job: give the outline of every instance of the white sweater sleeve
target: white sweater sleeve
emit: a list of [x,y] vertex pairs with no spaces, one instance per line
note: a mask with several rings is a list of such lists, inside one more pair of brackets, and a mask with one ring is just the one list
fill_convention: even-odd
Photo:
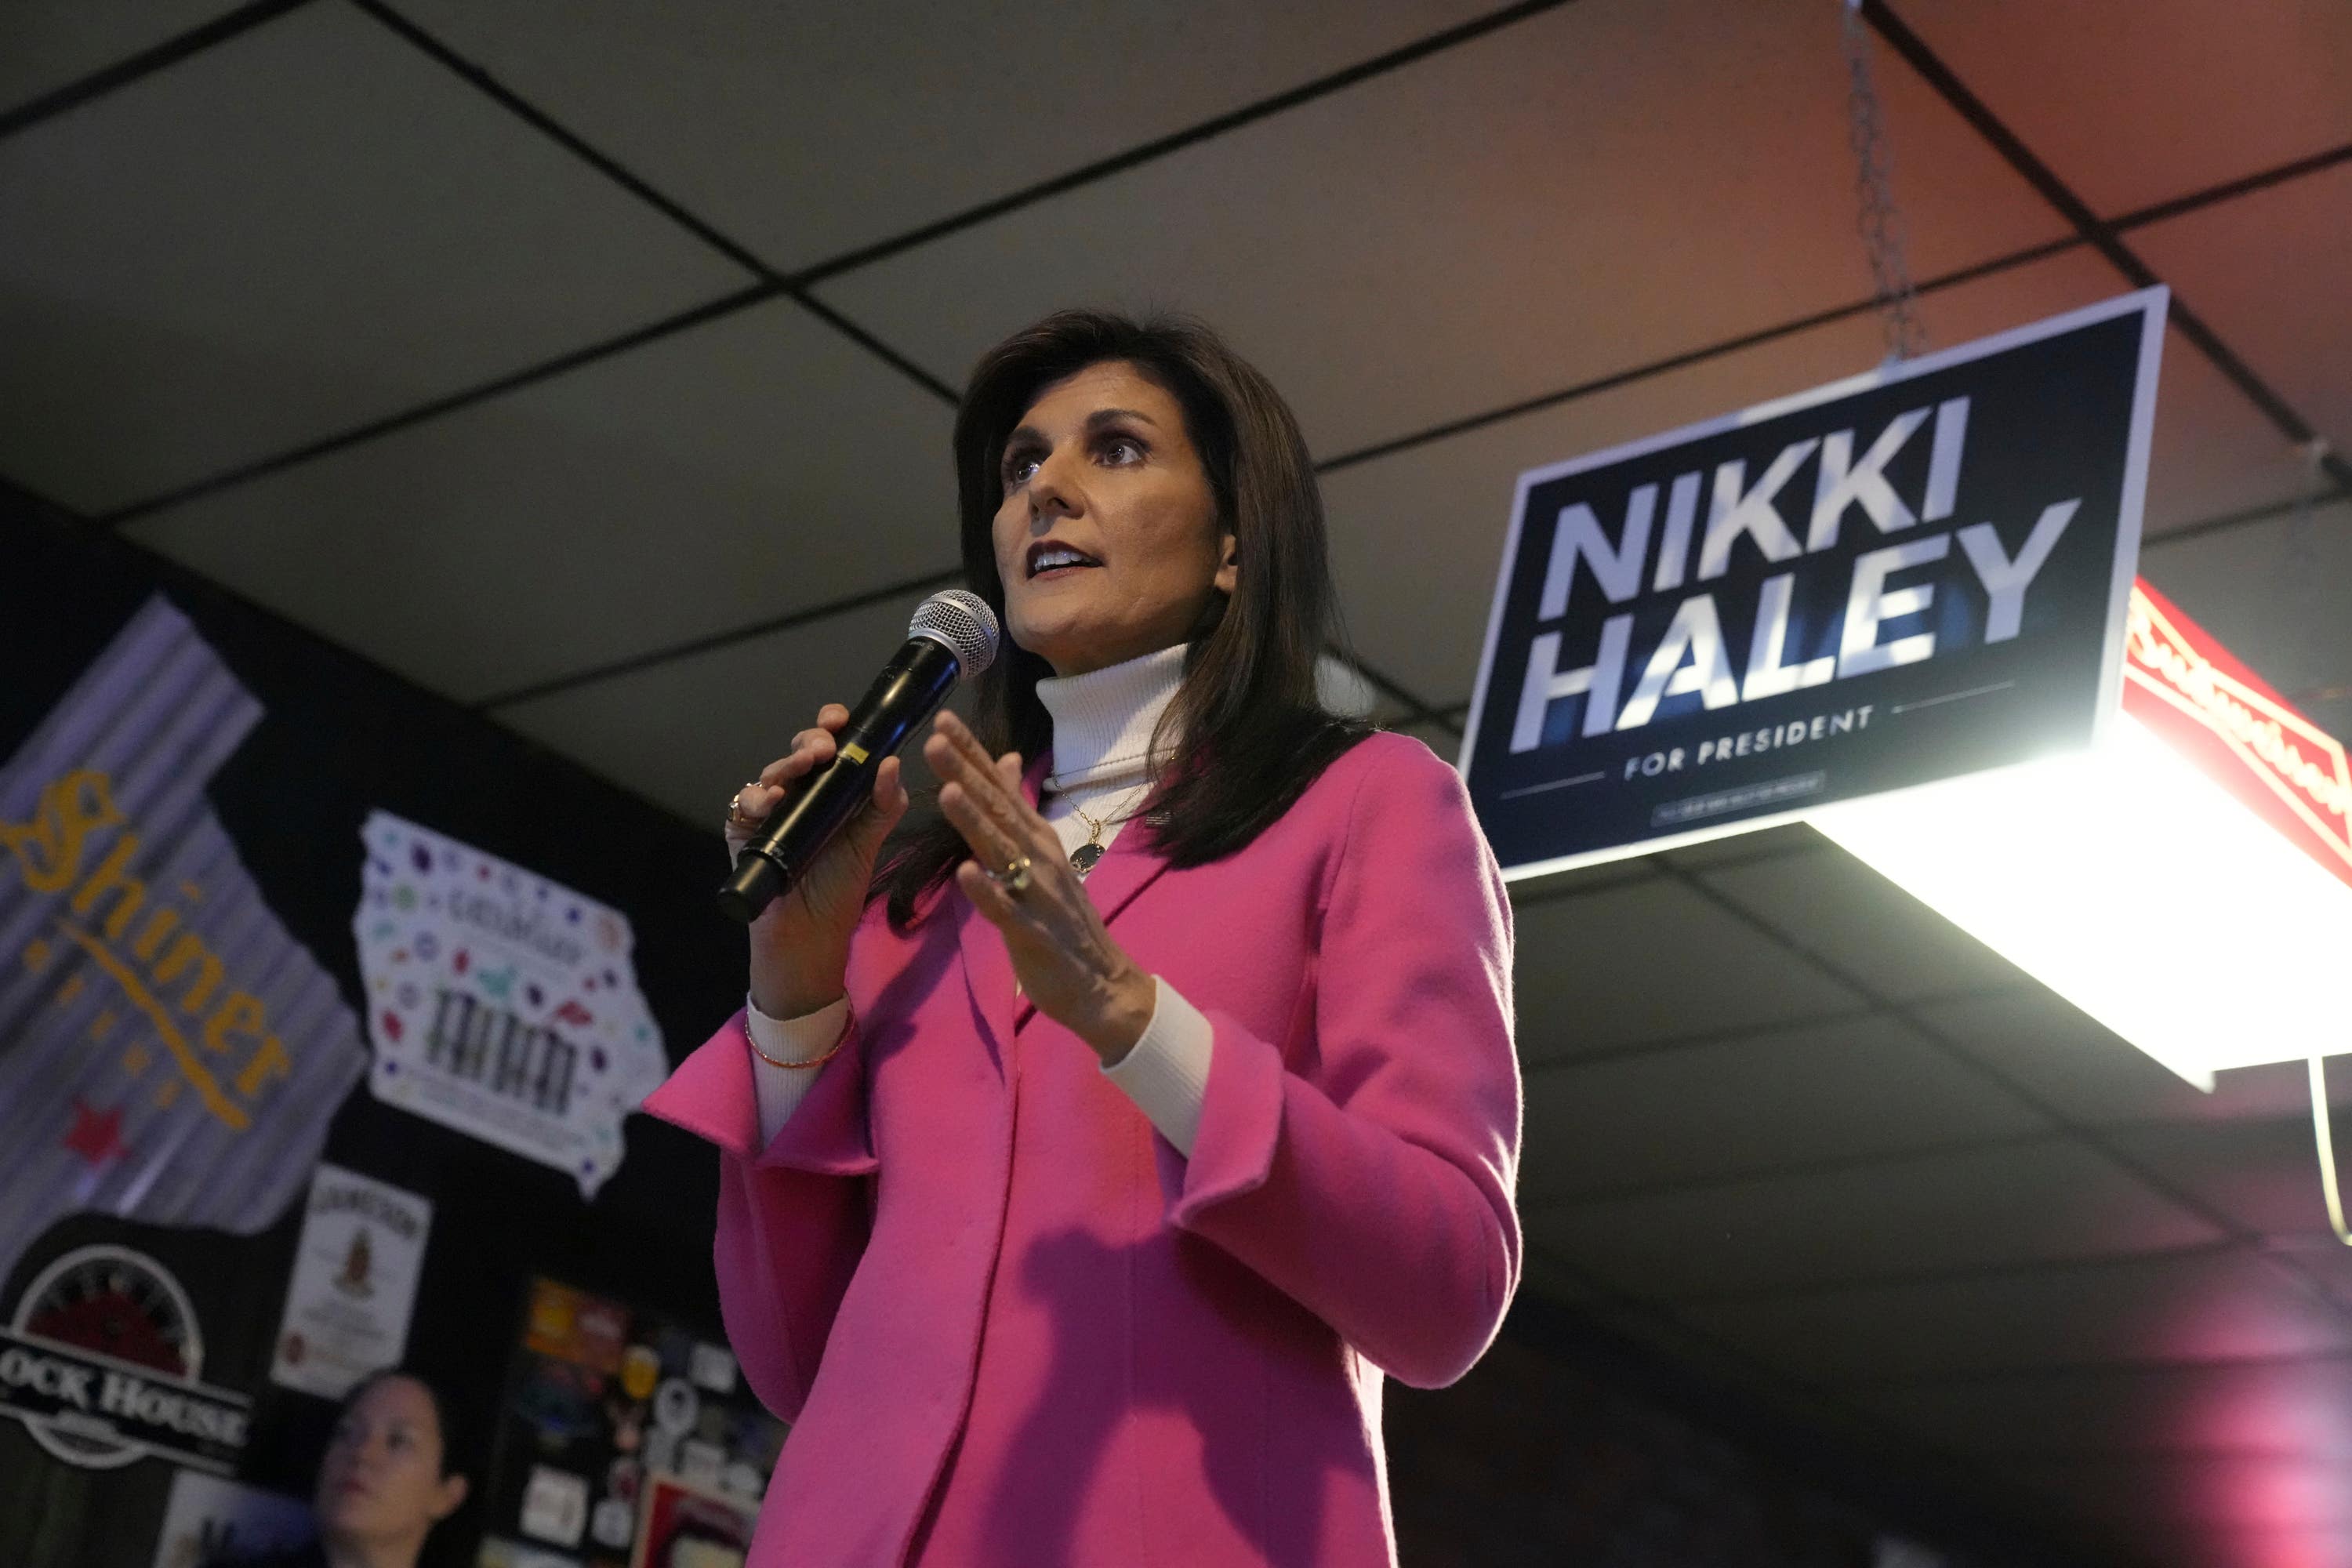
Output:
[[752,1068],[762,1150],[772,1142],[823,1069],[797,1069],[779,1067],[761,1058],[761,1052],[786,1061],[809,1061],[826,1053],[835,1044],[847,1023],[850,1005],[846,996],[814,1012],[789,1020],[779,1020],[765,1015],[747,994],[745,1022],[752,1047]]
[[[1167,983],[1155,977],[1157,992],[1153,1015],[1142,1036],[1117,1065],[1103,1068],[1104,1075],[1130,1098],[1171,1144],[1188,1156],[1197,1133],[1213,1046],[1213,1029],[1207,1019]],[[777,1067],[761,1057],[761,1052],[783,1060],[809,1060],[825,1053],[837,1042],[849,1013],[846,997],[797,1019],[779,1020],[765,1014],[746,996],[746,1029],[754,1047],[752,1066],[762,1148],[772,1142],[815,1080],[818,1072]]]
[[1117,1064],[1101,1068],[1106,1076],[1128,1095],[1171,1145],[1189,1156],[1198,1131],[1213,1047],[1213,1028],[1209,1020],[1166,982],[1155,976],[1156,1000],[1152,1016],[1139,1039]]

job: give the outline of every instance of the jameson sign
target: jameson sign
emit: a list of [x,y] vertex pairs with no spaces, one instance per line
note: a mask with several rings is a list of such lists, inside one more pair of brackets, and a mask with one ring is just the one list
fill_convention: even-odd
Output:
[[1475,806],[1507,874],[1519,877],[1784,821],[1827,802],[1920,784],[2086,743],[2116,701],[2126,605],[2136,563],[2166,291],[2158,288],[1733,416],[1521,475],[1462,757]]
[[322,1162],[315,1172],[269,1375],[280,1384],[330,1399],[340,1399],[369,1373],[398,1363],[404,1355],[433,1209],[426,1198]]

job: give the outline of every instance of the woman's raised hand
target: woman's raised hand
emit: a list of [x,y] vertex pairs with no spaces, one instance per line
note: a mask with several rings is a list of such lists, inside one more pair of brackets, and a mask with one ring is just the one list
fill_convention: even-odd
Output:
[[[956,869],[957,887],[1003,935],[1017,979],[1039,1009],[1078,1034],[1108,1063],[1122,1058],[1149,1025],[1156,1001],[1156,984],[1116,944],[1062,849],[1055,829],[1028,804],[1020,788],[1022,761],[1016,752],[992,759],[967,726],[950,711],[940,712],[924,757],[943,783],[939,805],[975,856]],[[1027,884],[1016,891],[989,873],[1003,874],[1026,858]]]
[[[770,1016],[790,1019],[821,1008],[842,995],[849,942],[861,915],[879,848],[908,807],[897,757],[884,759],[876,771],[872,800],[831,841],[784,896],[774,900],[750,928],[751,999]],[[727,824],[728,850],[736,855],[756,829],[752,826],[773,811],[793,782],[831,763],[835,753],[835,735],[848,723],[848,710],[836,702],[821,708],[815,726],[796,734],[790,753],[770,763],[739,793]]]

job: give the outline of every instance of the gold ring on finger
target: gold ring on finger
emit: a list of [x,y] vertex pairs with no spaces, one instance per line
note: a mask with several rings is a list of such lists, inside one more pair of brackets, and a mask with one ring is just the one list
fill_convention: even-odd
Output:
[[1027,855],[1019,855],[1002,873],[983,865],[982,868],[983,875],[1007,893],[1016,897],[1027,889],[1032,880],[1032,860]]

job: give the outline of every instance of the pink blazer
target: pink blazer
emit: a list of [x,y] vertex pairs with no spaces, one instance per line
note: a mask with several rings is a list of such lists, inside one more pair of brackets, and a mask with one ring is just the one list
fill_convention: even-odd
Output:
[[645,1107],[722,1151],[715,1260],[727,1331],[754,1391],[793,1429],[761,1516],[751,1568],[854,1568],[887,1564],[1381,1564],[1394,1560],[1379,1424],[1382,1373],[1423,1387],[1462,1376],[1495,1334],[1519,1277],[1519,1236],[1512,1206],[1520,1106],[1511,1030],[1509,910],[1456,774],[1416,741],[1382,733],[1354,746],[1246,850],[1207,867],[1171,870],[1134,830],[1118,837],[1087,884],[1117,940],[1209,1016],[1215,1038],[1197,1144],[1188,1161],[1101,1072],[1086,1045],[1020,998],[1002,938],[955,893],[903,939],[869,910],[847,971],[860,1034],[834,1058],[773,1143],[761,1150],[741,1015],[694,1052]]

